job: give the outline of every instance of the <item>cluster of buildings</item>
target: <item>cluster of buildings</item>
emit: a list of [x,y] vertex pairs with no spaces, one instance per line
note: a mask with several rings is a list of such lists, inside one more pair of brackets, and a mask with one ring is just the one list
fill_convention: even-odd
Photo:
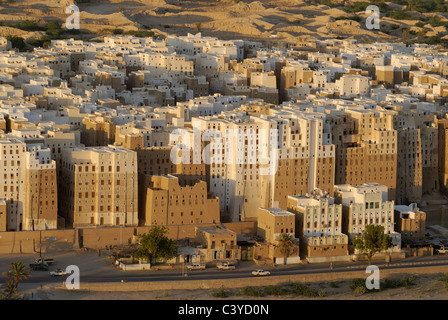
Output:
[[279,263],[285,261],[278,247],[278,236],[287,233],[298,239],[300,246],[287,260],[289,264],[305,256],[312,259],[347,256],[353,252],[352,239],[370,224],[381,224],[393,240],[393,251],[400,251],[403,244],[424,242],[426,214],[419,209],[425,194],[448,192],[448,119],[445,106],[448,95],[448,52],[435,46],[392,43],[359,44],[354,40],[300,40],[283,48],[266,48],[256,42],[205,37],[200,34],[183,36],[169,36],[163,40],[122,36],[105,37],[103,42],[84,42],[80,40],[52,40],[49,49],[38,48],[31,52],[12,52],[7,41],[0,38],[0,173],[0,231],[11,231],[118,226],[172,226],[193,225],[197,227],[197,237],[191,241],[215,249],[209,259],[234,258],[242,255],[237,234],[222,227],[221,223],[257,221],[257,240],[249,255],[255,257],[265,257]]

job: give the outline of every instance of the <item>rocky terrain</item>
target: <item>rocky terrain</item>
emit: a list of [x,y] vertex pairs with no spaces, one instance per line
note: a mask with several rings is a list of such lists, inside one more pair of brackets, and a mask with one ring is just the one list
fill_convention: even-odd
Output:
[[[448,34],[446,13],[438,12],[423,13],[410,10],[409,5],[386,2],[381,2],[381,30],[370,30],[366,28],[366,19],[365,6],[347,1],[340,3],[330,2],[338,0],[257,0],[133,0],[129,1],[113,0],[80,0],[76,4],[80,9],[80,18],[81,30],[73,35],[64,34],[65,37],[74,37],[80,39],[90,39],[110,34],[125,33],[140,30],[152,31],[162,36],[169,34],[183,35],[200,32],[206,36],[215,36],[225,39],[259,39],[277,41],[295,41],[298,37],[335,38],[354,38],[360,41],[424,41],[432,37],[438,37],[439,41],[444,41]],[[41,25],[53,20],[58,20],[63,28],[66,19],[69,15],[65,10],[67,6],[74,4],[73,0],[38,1],[34,0],[17,0],[0,3],[0,36],[14,35],[29,39],[38,39],[42,37],[42,32],[31,32],[13,28],[22,20],[32,20]],[[390,12],[401,12],[401,16],[391,17]]]

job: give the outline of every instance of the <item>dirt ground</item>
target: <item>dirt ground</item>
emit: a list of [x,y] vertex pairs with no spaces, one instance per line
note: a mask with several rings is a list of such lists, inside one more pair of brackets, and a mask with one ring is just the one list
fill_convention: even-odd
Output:
[[[325,292],[325,297],[309,298],[290,294],[281,296],[269,295],[262,297],[251,297],[242,295],[240,289],[226,290],[231,294],[227,297],[223,298],[212,296],[220,290],[213,289],[157,291],[147,292],[93,292],[78,290],[74,290],[70,291],[58,288],[58,285],[50,285],[43,287],[36,287],[32,285],[23,285],[21,291],[26,295],[27,299],[38,300],[261,300],[265,299],[274,300],[303,300],[310,299],[317,300],[321,299],[326,300],[448,300],[448,282],[439,280],[443,278],[443,274],[434,274],[430,275],[415,275],[415,284],[408,288],[403,287],[391,289],[384,289],[378,292],[370,292],[362,294],[357,294],[351,289],[349,280],[316,283],[308,284],[311,288]],[[402,277],[404,276],[397,276],[391,279]]]
[[[333,8],[323,5],[310,5],[301,0],[262,0],[258,1],[244,0],[219,0],[214,1],[196,0],[136,0],[132,1],[110,0],[96,0],[79,4],[81,30],[88,31],[99,36],[107,34],[117,28],[127,31],[134,30],[152,30],[159,34],[166,35],[170,34],[181,35],[200,32],[207,36],[214,36],[224,39],[254,39],[280,41],[296,41],[298,37],[314,37],[319,38],[352,37],[362,41],[395,41],[401,39],[401,29],[389,30],[392,23],[407,28],[413,27],[417,20],[394,20],[383,15],[381,22],[387,33],[367,29],[363,22],[343,20],[335,21],[335,18],[354,15],[338,8]],[[41,23],[51,19],[65,20],[68,16],[64,9],[73,2],[68,0],[41,1],[35,0],[16,0],[14,4],[0,4],[0,20],[5,21],[18,21],[30,18]],[[365,12],[357,13],[361,19],[366,19]],[[0,34],[8,31],[0,30]]]

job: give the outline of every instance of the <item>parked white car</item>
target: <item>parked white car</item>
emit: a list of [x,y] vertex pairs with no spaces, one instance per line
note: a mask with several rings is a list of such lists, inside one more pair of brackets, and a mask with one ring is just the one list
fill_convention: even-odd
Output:
[[55,271],[51,271],[50,274],[52,276],[65,276],[66,274],[66,272],[64,270],[60,269],[56,269]]
[[253,271],[252,274],[254,276],[266,276],[270,275],[270,272],[268,271],[263,270],[259,269],[260,270]]
[[441,247],[437,250],[438,255],[439,254],[448,254],[448,248],[446,248],[443,246]]
[[205,270],[206,268],[205,264],[197,263],[193,263],[189,265],[187,265],[187,270]]
[[220,270],[235,270],[236,268],[236,266],[235,265],[230,263],[225,262],[216,266]]

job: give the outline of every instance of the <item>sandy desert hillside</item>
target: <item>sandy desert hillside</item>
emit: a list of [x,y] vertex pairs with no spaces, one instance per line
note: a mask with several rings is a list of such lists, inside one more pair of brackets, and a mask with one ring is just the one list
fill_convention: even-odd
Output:
[[[80,9],[81,30],[76,33],[65,32],[62,36],[89,39],[115,33],[127,34],[140,30],[153,31],[162,36],[168,34],[183,35],[200,31],[207,36],[215,36],[225,39],[269,39],[273,41],[293,41],[300,37],[333,38],[354,38],[360,41],[425,41],[429,40],[441,43],[448,39],[448,24],[447,13],[443,10],[427,12],[409,4],[413,0],[397,0],[390,2],[375,1],[379,6],[381,11],[380,30],[367,30],[365,6],[374,2],[368,1],[355,2],[336,0],[152,0],[132,0],[128,1],[112,0],[55,0],[51,1],[23,0],[7,1],[0,3],[0,36],[14,35],[29,39],[45,38],[41,31],[28,31],[14,28],[20,21],[31,20],[40,26],[57,19],[63,29],[66,18],[70,15],[65,12],[66,7],[75,3]],[[421,0],[439,3],[444,0]]]

